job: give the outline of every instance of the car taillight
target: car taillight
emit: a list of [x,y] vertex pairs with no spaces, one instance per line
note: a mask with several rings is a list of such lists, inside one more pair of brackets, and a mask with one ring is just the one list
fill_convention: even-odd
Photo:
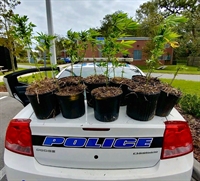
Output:
[[5,148],[13,152],[29,156],[33,156],[33,151],[31,134],[30,125],[29,127],[31,120],[29,119],[12,119],[9,124],[6,132],[5,143]]
[[164,159],[171,158],[184,155],[189,153],[193,151],[193,147],[192,138],[191,134],[190,129],[187,123],[182,121],[167,121],[166,123],[165,121],[166,130],[165,128],[164,139],[163,143],[161,159]]

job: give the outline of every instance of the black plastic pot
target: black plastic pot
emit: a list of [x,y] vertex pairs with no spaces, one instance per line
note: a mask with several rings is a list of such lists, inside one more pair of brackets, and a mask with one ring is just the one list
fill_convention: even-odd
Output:
[[35,95],[26,95],[30,102],[37,118],[40,119],[48,119],[54,117],[60,113],[59,105],[55,94],[52,92],[43,94]]
[[106,83],[102,83],[90,84],[85,82],[83,83],[87,86],[86,89],[86,97],[88,106],[93,107],[94,105],[94,101],[91,94],[91,91],[96,88],[106,86]]
[[137,120],[142,121],[146,121],[150,120],[154,117],[156,109],[157,101],[160,93],[153,94],[147,95],[141,93],[131,92],[126,96],[128,96],[127,101],[127,105],[126,114],[130,117]]
[[123,92],[121,96],[120,105],[120,106],[124,106],[127,105],[127,99],[126,95],[129,93],[128,88],[128,86],[124,84],[119,84],[112,82],[111,81],[109,85],[111,86],[118,87],[120,87],[121,88]]
[[113,97],[99,99],[95,99],[93,96],[94,100],[94,115],[96,119],[102,122],[110,122],[114,121],[118,118],[120,105],[121,95],[120,93],[120,95]]
[[159,116],[163,117],[168,116],[173,108],[177,103],[180,97],[177,96],[172,94],[169,94],[163,91],[161,91],[157,104],[156,113],[157,116]]
[[84,115],[85,113],[85,112],[84,95],[82,91],[81,93],[73,95],[64,96],[58,95],[56,95],[60,106],[61,112],[63,116],[64,117],[69,119],[73,119],[78,118]]

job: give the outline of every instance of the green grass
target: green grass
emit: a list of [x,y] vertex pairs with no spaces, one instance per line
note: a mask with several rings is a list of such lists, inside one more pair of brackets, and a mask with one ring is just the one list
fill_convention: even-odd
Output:
[[[179,71],[179,74],[189,74],[196,75],[200,75],[200,68],[191,66],[185,66],[186,69],[182,70]],[[154,73],[174,73],[176,70],[177,66],[182,66],[180,65],[166,65],[167,67],[163,70],[154,70]],[[148,71],[146,66],[138,66],[142,71],[146,72]]]
[[[41,80],[41,79],[46,77],[46,76],[45,72],[41,72],[39,73],[34,73],[30,75],[21,77],[18,77],[18,81],[30,84],[31,83],[35,81],[36,80]],[[47,77],[52,77],[52,75],[51,71],[48,71],[47,73]]]
[[[18,65],[22,65],[35,66],[35,64],[34,63],[30,63],[26,62],[28,63],[17,63]],[[44,66],[44,64],[37,64],[37,66]],[[50,64],[46,64],[49,65],[50,67]]]
[[[183,80],[174,80],[173,84],[172,85],[173,87],[178,88],[185,94],[190,94],[194,95],[194,94],[198,96],[199,98],[200,96],[200,82],[193,81]],[[160,79],[164,82],[170,83],[169,82],[172,80],[170,79]]]

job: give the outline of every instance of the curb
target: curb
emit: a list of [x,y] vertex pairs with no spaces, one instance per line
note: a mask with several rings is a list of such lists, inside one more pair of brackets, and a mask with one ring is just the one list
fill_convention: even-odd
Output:
[[9,96],[9,93],[7,92],[0,92],[0,96]]
[[200,162],[198,162],[195,158],[194,160],[193,171],[192,176],[195,180],[200,181]]

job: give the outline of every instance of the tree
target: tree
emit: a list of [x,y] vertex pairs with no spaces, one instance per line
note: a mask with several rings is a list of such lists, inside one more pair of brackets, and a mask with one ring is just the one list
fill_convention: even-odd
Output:
[[[181,35],[179,38],[180,45],[174,52],[176,58],[181,57],[188,55],[196,56],[200,54],[199,40],[200,38],[200,0],[179,0],[175,1],[171,0],[153,0],[146,3],[142,4],[136,12],[136,18],[140,23],[139,36],[147,36],[151,38],[154,37],[156,31],[161,21],[171,15],[177,14],[181,16],[185,16],[188,20],[186,23],[176,26],[177,32]],[[154,46],[152,42],[148,42],[146,47],[144,48],[144,52],[149,53],[153,46]]]
[[139,36],[154,37],[156,32],[156,27],[162,22],[164,18],[161,13],[158,7],[157,8],[157,3],[154,1],[148,1],[150,2],[143,3],[140,7],[140,8],[136,10],[136,22],[137,20],[140,24],[140,27],[137,34]]
[[154,0],[141,4],[143,5],[140,5],[139,9],[136,10],[136,22],[137,20],[140,24],[137,34],[139,36],[149,37],[150,39],[150,41],[148,41],[143,49],[143,53],[144,53],[146,58],[149,59],[151,55],[151,50],[154,49],[155,45],[156,44],[152,41],[153,39],[157,34],[158,28],[160,24],[164,19],[164,18],[159,9],[157,6],[156,2]]
[[[137,23],[134,21],[132,17],[128,17],[128,14],[123,12],[124,11],[116,11],[115,13],[106,15],[101,22],[101,25],[99,29],[98,30],[104,38],[108,33],[109,26],[110,27],[116,27],[112,25],[116,24],[117,18],[120,16],[118,15],[123,16],[123,19],[126,19],[126,23],[125,26],[128,27],[123,29],[126,31],[122,33],[124,33],[131,36],[135,36],[136,34],[136,28],[137,26],[138,27]],[[135,30],[134,28],[132,29],[130,29],[128,28],[131,23],[132,26],[135,26]]]
[[11,21],[13,14],[14,16],[13,10],[19,3],[20,5],[20,1],[16,0],[4,0],[0,1],[0,37],[1,35],[0,45],[6,47],[9,51],[10,56],[11,60],[12,70],[15,71],[14,57],[18,55],[18,50],[16,46],[15,48],[14,38],[11,32],[12,32],[12,19]]
[[140,5],[139,9],[136,10],[136,20],[140,23],[142,23],[144,19],[148,18],[151,14],[151,16],[154,14],[160,14],[159,9],[157,6],[156,2],[154,1],[149,1],[145,3],[144,3],[141,5]]
[[[32,46],[33,30],[34,26],[35,27],[37,26],[32,23],[33,22],[29,22],[28,23],[29,19],[26,15],[22,16],[20,16],[17,14],[12,16],[12,20],[14,24],[12,32],[13,37],[15,38],[16,42],[23,46],[26,50],[30,51],[32,57],[34,58],[34,54],[33,54],[31,46]],[[34,61],[36,61],[35,58]]]
[[178,15],[182,14],[182,13],[187,11],[193,13],[199,10],[200,10],[200,1],[198,0],[175,0],[177,1],[171,0],[155,0],[155,1],[160,9],[164,10],[163,11],[167,16],[171,14],[180,14]]

